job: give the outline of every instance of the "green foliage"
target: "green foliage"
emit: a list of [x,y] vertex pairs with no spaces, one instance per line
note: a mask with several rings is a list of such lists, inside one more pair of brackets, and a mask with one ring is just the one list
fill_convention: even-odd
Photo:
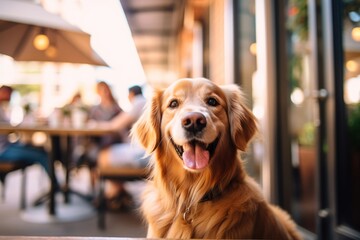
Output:
[[307,0],[291,0],[289,1],[288,12],[288,29],[298,36],[301,40],[306,41],[308,38],[308,33],[309,29],[308,26],[308,7]]
[[65,107],[61,108],[62,111],[62,115],[65,117],[70,117],[71,115],[71,107],[69,106],[63,106]]
[[359,149],[360,145],[360,103],[359,103],[355,105],[354,108],[349,111],[348,122],[348,130],[349,136],[351,143],[352,147],[356,149]]
[[41,88],[41,86],[40,85],[28,84],[15,84],[11,86],[22,95],[20,96],[23,96],[33,92],[40,92]]
[[344,16],[344,18],[347,18],[349,13],[353,11],[359,11],[360,9],[360,1],[358,0],[343,0]]
[[300,82],[301,76],[303,72],[302,61],[301,63],[302,57],[299,55],[292,55],[290,61],[290,70],[291,68],[290,75],[290,91],[292,92],[295,88],[300,87]]
[[[288,29],[295,34],[299,36],[300,40],[306,41],[308,38],[308,33],[309,29],[308,25],[308,5],[307,0],[289,0],[288,13]],[[360,11],[360,0],[343,0],[343,20],[349,20],[349,13],[353,11],[358,12]]]
[[309,122],[305,124],[301,132],[300,133],[298,138],[300,145],[305,146],[313,146],[315,142],[315,129],[316,131],[314,124],[311,122]]

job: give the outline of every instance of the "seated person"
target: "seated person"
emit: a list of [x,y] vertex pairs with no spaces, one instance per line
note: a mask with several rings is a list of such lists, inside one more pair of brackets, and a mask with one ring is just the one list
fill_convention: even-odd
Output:
[[[36,163],[41,165],[50,177],[50,165],[47,153],[46,154],[45,150],[40,148],[18,142],[13,143],[8,141],[8,134],[0,134],[0,162],[10,162],[21,161],[27,163],[32,163],[30,164]],[[11,87],[4,85],[0,87],[0,124],[9,124],[9,120],[3,107],[5,103],[10,101],[13,90]]]
[[[89,121],[102,121],[106,122],[112,120],[116,116],[123,111],[115,99],[109,86],[106,82],[100,81],[102,82],[97,83],[96,89],[99,97],[100,102],[96,105],[91,107],[89,111],[88,118]],[[98,154],[101,149],[106,147],[114,143],[122,142],[122,137],[120,133],[115,133],[102,136],[96,136],[89,138],[83,143],[82,147],[83,149],[77,165],[82,165],[80,164],[87,163],[91,167],[95,166]]]
[[[128,139],[123,139],[123,142],[111,145],[111,146],[100,151],[97,162],[99,167],[120,166],[140,168],[147,166],[147,159],[144,158],[145,152],[141,146],[135,143],[131,143],[129,137],[129,131],[131,127],[142,114],[146,103],[146,100],[142,93],[142,88],[136,85],[129,88],[129,93],[128,97],[132,105],[130,112],[122,112],[110,121],[105,121],[92,123],[99,127],[115,130],[121,132],[126,133]],[[113,199],[115,204],[122,204],[116,201],[122,200],[127,201],[130,196],[125,190],[121,183],[109,182],[105,189],[105,194],[108,199]]]
[[[97,93],[100,99],[100,103],[98,105],[94,106],[90,109],[89,116],[89,120],[102,121],[107,121],[111,120],[123,111],[114,97],[110,88],[108,84],[102,81],[97,84]],[[113,135],[109,135],[98,139],[98,143],[101,147],[105,147],[113,143],[122,142],[121,137],[118,133]]]

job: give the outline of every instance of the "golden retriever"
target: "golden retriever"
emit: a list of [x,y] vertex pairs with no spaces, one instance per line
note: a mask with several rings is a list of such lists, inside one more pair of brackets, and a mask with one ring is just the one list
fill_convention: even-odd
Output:
[[147,237],[154,238],[255,238],[278,239],[302,239],[295,226],[287,213],[278,208],[267,203],[257,183],[246,174],[239,157],[238,150],[245,151],[248,143],[252,138],[257,129],[254,115],[245,107],[240,89],[234,85],[218,86],[206,79],[199,78],[195,79],[181,79],[170,85],[167,89],[156,91],[145,112],[132,129],[132,133],[152,156],[151,165],[151,174],[145,191],[141,210],[148,224],[148,232]]

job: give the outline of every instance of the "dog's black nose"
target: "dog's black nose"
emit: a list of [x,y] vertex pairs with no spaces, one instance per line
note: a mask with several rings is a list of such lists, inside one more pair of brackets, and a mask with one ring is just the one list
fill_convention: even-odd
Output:
[[182,120],[182,125],[184,129],[190,132],[197,133],[195,132],[199,132],[205,128],[207,123],[205,116],[203,114],[196,112],[190,112],[185,115]]

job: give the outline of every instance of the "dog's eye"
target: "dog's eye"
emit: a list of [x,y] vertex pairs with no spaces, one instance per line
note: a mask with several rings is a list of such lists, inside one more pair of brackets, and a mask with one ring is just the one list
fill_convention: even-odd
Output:
[[179,104],[178,100],[172,100],[169,105],[170,108],[176,108],[180,105]]
[[219,103],[215,98],[211,97],[207,99],[206,103],[210,106],[218,106],[219,104]]

